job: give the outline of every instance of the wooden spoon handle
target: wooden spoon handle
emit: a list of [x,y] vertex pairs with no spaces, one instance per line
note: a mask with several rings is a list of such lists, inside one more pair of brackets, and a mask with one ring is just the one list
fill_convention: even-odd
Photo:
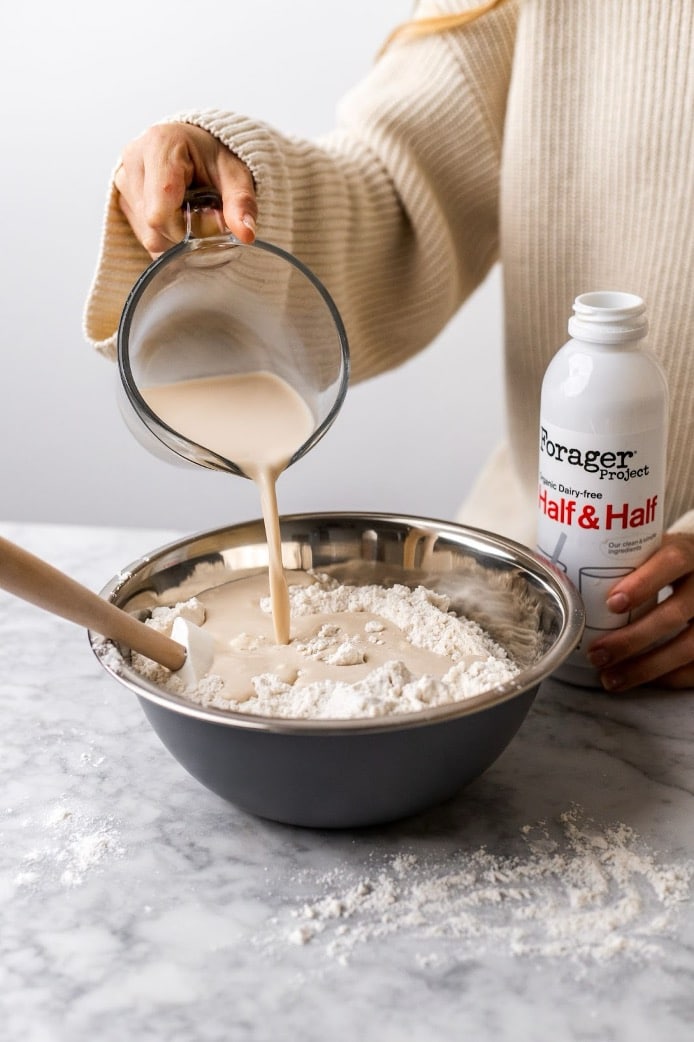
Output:
[[10,593],[50,612],[123,644],[172,670],[179,670],[186,658],[186,648],[148,626],[80,584],[49,564],[4,538],[0,536],[0,586]]

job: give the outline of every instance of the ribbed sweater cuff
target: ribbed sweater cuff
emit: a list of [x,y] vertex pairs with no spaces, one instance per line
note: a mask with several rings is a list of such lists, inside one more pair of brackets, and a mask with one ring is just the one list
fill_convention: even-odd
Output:
[[[124,304],[132,287],[152,259],[137,240],[118,204],[118,194],[114,184],[115,169],[110,180],[96,271],[88,296],[83,317],[83,329],[86,340],[102,354],[111,359],[115,359],[117,330]],[[161,122],[166,123],[191,123],[209,131],[234,152],[250,169],[255,179],[260,211],[259,234],[264,228],[272,230],[266,233],[274,241],[289,248],[292,224],[292,214],[287,192],[281,207],[278,202],[280,195],[279,186],[286,181],[286,165],[279,149],[263,125],[243,117],[215,110],[182,112]]]

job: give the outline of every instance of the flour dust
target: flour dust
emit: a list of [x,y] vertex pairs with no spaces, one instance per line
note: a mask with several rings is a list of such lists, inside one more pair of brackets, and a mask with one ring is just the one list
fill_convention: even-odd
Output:
[[266,934],[256,942],[274,954],[286,946],[307,946],[340,965],[351,962],[367,947],[398,940],[405,951],[408,940],[416,943],[416,959],[421,965],[444,967],[483,953],[535,959],[557,959],[579,963],[603,963],[618,957],[640,960],[656,957],[673,931],[677,906],[690,898],[694,866],[667,864],[625,824],[601,825],[591,821],[579,807],[571,807],[556,824],[538,823],[520,829],[520,854],[498,855],[485,848],[447,853],[443,863],[439,856],[406,851],[384,858],[374,856],[363,872],[338,867],[325,874],[303,872],[292,883],[305,894],[301,903],[281,907]]

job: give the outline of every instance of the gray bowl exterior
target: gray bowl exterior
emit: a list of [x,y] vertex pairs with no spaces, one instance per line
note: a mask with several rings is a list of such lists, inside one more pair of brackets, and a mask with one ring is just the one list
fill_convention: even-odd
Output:
[[142,698],[144,712],[164,745],[189,773],[209,789],[251,814],[289,824],[321,828],[363,827],[417,814],[450,798],[481,773],[504,751],[523,721],[537,693],[537,685],[514,698],[474,714],[421,727],[372,733],[309,735],[223,729],[216,723],[183,717]]
[[[102,639],[92,633],[92,646],[106,669],[136,694],[151,725],[167,749],[189,773],[210,790],[248,812],[288,824],[325,828],[362,827],[413,815],[450,798],[491,765],[507,746],[526,717],[542,680],[556,669],[579,643],[584,615],[578,594],[564,576],[528,550],[492,534],[445,522],[383,514],[321,514],[283,517],[281,523],[285,567],[340,571],[356,564],[356,581],[418,581],[451,594],[453,605],[481,623],[521,661],[522,671],[513,681],[456,704],[416,714],[370,720],[308,721],[258,717],[203,708],[147,682],[129,666],[127,651],[121,649],[122,662],[114,667],[112,656],[104,656]],[[140,608],[148,597],[172,602],[179,583],[207,588],[262,567],[266,550],[263,523],[256,521],[193,536],[159,549],[121,572],[101,593],[122,607]]]

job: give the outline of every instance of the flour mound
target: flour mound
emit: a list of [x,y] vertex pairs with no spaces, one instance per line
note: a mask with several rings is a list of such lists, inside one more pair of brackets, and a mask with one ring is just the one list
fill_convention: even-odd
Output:
[[497,645],[479,625],[468,619],[462,619],[450,612],[450,598],[421,586],[412,589],[399,584],[388,587],[377,585],[349,586],[324,578],[321,582],[310,586],[295,586],[290,588],[290,608],[293,616],[320,614],[365,613],[376,615],[396,625],[411,644],[451,658],[455,662],[468,655],[482,655],[495,658],[508,658],[504,650]]
[[[520,669],[477,623],[450,612],[450,598],[421,586],[412,589],[400,584],[389,587],[378,585],[350,586],[320,575],[315,584],[289,587],[291,618],[306,616],[368,615],[362,640],[346,636],[338,625],[322,625],[311,641],[296,644],[300,652],[339,667],[365,662],[368,643],[383,643],[379,635],[384,630],[382,619],[394,625],[409,644],[446,657],[453,663],[442,678],[414,675],[403,662],[394,659],[370,671],[367,676],[352,683],[340,678],[337,669],[333,678],[300,686],[283,680],[272,672],[254,677],[254,694],[239,704],[224,698],[222,707],[267,716],[307,719],[369,719],[419,711],[457,702],[512,679]],[[260,603],[265,611],[271,611],[269,598]],[[215,695],[211,703],[220,706],[220,699]]]
[[[246,632],[227,635],[226,645],[209,674],[190,689],[184,690],[180,677],[140,656],[133,655],[133,667],[146,678],[193,702],[208,707],[247,714],[296,719],[370,719],[417,712],[459,702],[514,679],[519,667],[479,624],[452,611],[449,597],[424,587],[343,584],[324,574],[310,573],[309,583],[289,586],[290,619],[315,621],[315,626],[302,626],[302,635],[285,646],[272,645],[265,637]],[[155,607],[149,624],[170,636],[174,619],[180,615],[201,626],[205,618],[204,594],[169,608]],[[242,691],[230,691],[229,654],[237,671],[242,664],[250,671]],[[260,618],[272,612],[270,597],[260,598]],[[322,666],[317,677],[315,663]]]

